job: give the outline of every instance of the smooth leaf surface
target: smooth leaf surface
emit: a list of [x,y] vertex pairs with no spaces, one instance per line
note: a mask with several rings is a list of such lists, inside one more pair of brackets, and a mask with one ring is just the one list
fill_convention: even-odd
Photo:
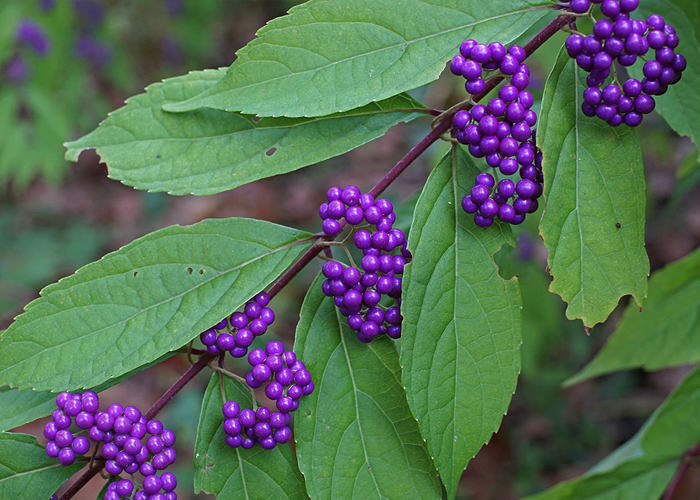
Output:
[[498,428],[515,390],[520,367],[521,321],[519,289],[516,278],[506,281],[500,277],[493,256],[504,244],[514,244],[510,227],[496,223],[488,229],[479,228],[461,208],[461,199],[474,186],[474,178],[478,171],[464,149],[456,148],[453,154],[448,154],[432,172],[417,203],[414,220],[409,235],[409,248],[414,255],[404,281],[402,308],[404,316],[401,355],[404,383],[409,401],[451,499],[454,495],[460,478],[469,461]]
[[0,384],[39,390],[69,390],[93,386],[155,360],[166,353],[180,347],[233,311],[279,276],[297,257],[311,245],[310,234],[263,221],[239,218],[206,220],[188,227],[172,226],[149,234],[104,257],[41,291],[41,298],[33,301],[0,338]]
[[622,320],[599,354],[580,372],[566,382],[571,384],[607,373],[625,369],[640,368],[651,370],[691,363],[700,362],[700,249],[654,273],[649,282],[649,294],[641,310],[634,304],[629,305]]
[[[682,54],[686,57],[688,65],[679,82],[669,87],[667,93],[661,96],[655,96],[656,105],[655,109],[678,134],[688,136],[696,145],[700,145],[700,6],[696,0],[645,0],[640,3],[639,8],[634,17],[646,19],[650,15],[654,13],[660,13],[666,22],[674,26],[681,42],[675,51]],[[631,75],[639,80],[643,78],[642,63],[630,68]]]
[[5,431],[19,426],[50,414],[56,408],[55,399],[57,394],[49,392],[40,392],[29,390],[21,391],[4,386],[0,388],[0,431]]
[[39,444],[34,436],[16,433],[0,432],[0,498],[7,499],[48,499],[60,486],[64,482],[86,464],[78,462],[68,467],[61,466],[56,459],[48,457],[44,451],[44,447]]
[[538,144],[543,153],[546,207],[540,225],[540,231],[549,252],[548,264],[553,278],[549,291],[559,294],[568,304],[566,314],[569,319],[582,319],[585,326],[590,327],[605,320],[623,295],[631,294],[639,304],[646,295],[649,264],[644,245],[644,230],[646,197],[641,150],[635,131],[625,126],[614,128],[597,118],[586,117],[580,109],[586,76],[562,49],[545,86],[538,135]]
[[652,468],[644,463],[635,463],[615,469],[603,474],[595,474],[587,475],[582,478],[559,484],[544,493],[529,497],[525,500],[658,500],[671,480],[677,467],[677,462],[673,461]]
[[237,53],[237,58],[223,79],[209,90],[187,101],[164,106],[167,111],[188,111],[205,107],[265,116],[321,116],[352,109],[399,94],[435,80],[466,38],[473,38],[484,44],[496,40],[505,44],[516,38],[549,12],[547,0],[501,0],[457,2],[441,0],[312,0],[290,10],[290,14],[271,21],[257,33],[258,37]]
[[75,162],[83,149],[95,148],[108,167],[109,176],[138,189],[181,195],[187,194],[206,195],[226,191],[256,180],[292,171],[344,153],[383,135],[390,127],[401,121],[409,121],[422,115],[410,109],[423,108],[421,104],[406,95],[399,95],[346,113],[317,118],[292,119],[288,118],[263,118],[209,109],[177,114],[162,112],[163,104],[177,103],[211,88],[225,73],[223,69],[194,72],[149,86],[145,93],[128,99],[126,106],[115,111],[94,131],[78,140],[67,144],[66,158]]
[[441,488],[436,471],[415,420],[409,409],[401,382],[398,355],[392,340],[385,335],[368,344],[362,344],[330,299],[321,292],[322,275],[313,284],[305,299],[296,333],[294,350],[311,372],[315,383],[315,392],[301,400],[295,423],[295,435],[299,465],[305,476],[310,496],[315,499],[346,498],[368,499],[441,498]]
[[[3,385],[0,389],[0,431],[9,430],[42,417],[48,416],[57,408],[55,402],[56,392],[25,390],[21,391]],[[111,379],[90,389],[99,393],[129,378],[135,374],[171,357],[173,353],[169,353],[154,361],[130,371],[119,377]]]
[[658,500],[671,479],[678,464],[678,459],[700,440],[700,428],[696,425],[698,412],[700,412],[700,368],[697,368],[684,379],[667,399],[652,415],[636,435],[581,477],[557,485],[548,491],[527,498],[527,500]]
[[248,450],[240,448],[232,449],[225,444],[223,426],[221,380],[227,400],[236,400],[242,408],[252,408],[251,394],[244,385],[227,377],[214,373],[211,378],[204,396],[195,445],[194,465],[195,469],[194,486],[195,492],[203,491],[214,494],[221,500],[236,499],[308,499],[304,486],[304,480],[296,464],[293,453],[289,445],[278,445],[272,450],[265,450],[258,445]]

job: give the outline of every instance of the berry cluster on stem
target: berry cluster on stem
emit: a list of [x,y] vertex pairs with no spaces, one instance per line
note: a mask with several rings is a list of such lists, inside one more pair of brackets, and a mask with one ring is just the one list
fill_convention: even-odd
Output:
[[[615,127],[624,124],[634,128],[642,123],[643,116],[652,112],[656,104],[653,97],[665,94],[669,86],[678,82],[687,65],[685,57],[674,52],[680,42],[675,29],[658,14],[651,15],[646,20],[632,19],[631,15],[638,7],[640,0],[571,0],[570,10],[575,13],[592,13],[593,4],[599,4],[603,19],[595,21],[592,33],[586,36],[579,33],[572,33],[565,42],[566,50],[580,68],[589,73],[581,107],[584,114],[590,117],[597,117]],[[643,66],[644,78],[640,81],[633,77],[621,83],[616,66],[629,67],[636,63],[640,59],[646,60]],[[654,59],[645,58],[650,50],[654,50]]]
[[[93,447],[93,460],[99,450],[106,471],[111,475],[117,477],[124,473],[132,475],[138,472],[143,476],[141,488],[134,496],[134,500],[177,500],[177,495],[174,490],[178,482],[172,473],[157,474],[175,462],[176,454],[174,449],[175,435],[170,429],[164,429],[160,421],[147,418],[138,408],[131,406],[123,407],[119,404],[111,404],[106,411],[99,411],[99,396],[93,391],[73,394],[62,392],[56,398],[57,409],[53,412],[51,421],[45,425],[44,436],[49,440],[45,448],[47,455],[56,458],[64,467],[74,463],[77,455],[86,455]],[[106,500],[117,500],[130,499],[136,487],[130,478],[113,482],[105,496]],[[83,431],[87,436],[78,434]]]
[[[325,263],[321,271],[326,279],[322,285],[323,293],[333,299],[341,314],[348,318],[348,325],[357,332],[358,339],[364,342],[372,342],[378,335],[386,334],[393,338],[400,338],[402,317],[399,310],[404,267],[411,259],[404,231],[393,227],[396,217],[392,203],[384,198],[375,199],[371,193],[362,193],[355,185],[344,188],[332,187],[327,192],[327,202],[320,205],[319,214],[323,222],[323,232],[330,236],[338,235],[342,229],[341,218],[353,228],[346,240],[352,239],[353,246],[363,254],[359,267],[355,265],[348,250],[348,256],[352,264],[348,266],[332,260]],[[383,296],[394,299],[396,304],[388,307],[380,304]],[[367,228],[357,229],[365,223]]]

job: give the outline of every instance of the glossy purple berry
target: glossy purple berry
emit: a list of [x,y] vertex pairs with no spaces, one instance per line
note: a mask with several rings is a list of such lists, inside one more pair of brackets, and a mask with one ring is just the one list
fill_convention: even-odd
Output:
[[590,6],[589,0],[571,0],[570,4],[570,8],[572,12],[577,13],[583,13],[587,12]]

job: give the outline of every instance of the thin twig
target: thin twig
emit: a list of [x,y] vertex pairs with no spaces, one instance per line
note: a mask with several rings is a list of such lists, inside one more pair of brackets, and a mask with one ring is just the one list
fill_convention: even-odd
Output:
[[694,458],[700,457],[700,442],[684,454],[682,458],[682,463],[675,475],[672,482],[664,495],[663,500],[671,500],[674,496],[691,464]]

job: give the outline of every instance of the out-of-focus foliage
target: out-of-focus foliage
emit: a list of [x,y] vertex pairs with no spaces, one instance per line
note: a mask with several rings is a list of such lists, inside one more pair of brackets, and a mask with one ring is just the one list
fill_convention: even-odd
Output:
[[230,63],[234,52],[220,58],[216,56],[216,42],[222,35],[222,1],[163,0],[154,2],[82,0],[6,0],[0,3],[0,190],[10,184],[16,191],[23,191],[38,175],[51,183],[61,181],[68,166],[63,157],[62,143],[89,131],[109,110],[121,105],[123,97],[140,89],[147,83],[191,69]]

